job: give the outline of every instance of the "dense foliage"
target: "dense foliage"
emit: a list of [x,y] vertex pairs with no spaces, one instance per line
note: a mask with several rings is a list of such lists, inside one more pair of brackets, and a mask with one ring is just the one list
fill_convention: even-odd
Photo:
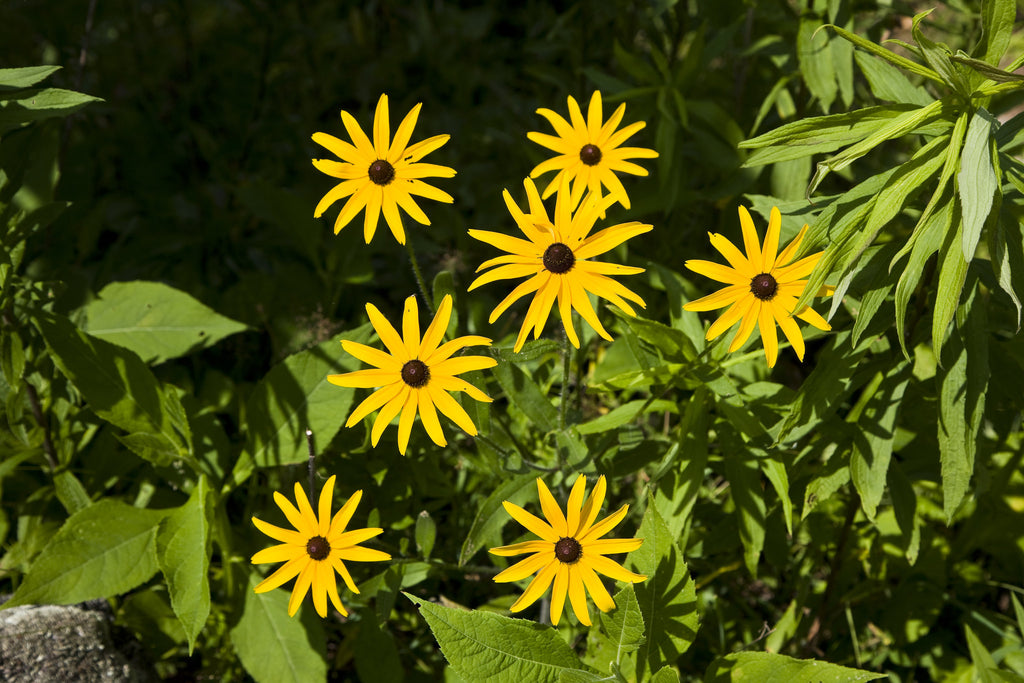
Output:
[[[118,623],[137,634],[159,675],[174,680],[550,681],[805,680],[1021,680],[1024,676],[1024,427],[1024,338],[1020,335],[1024,264],[1024,50],[1014,2],[689,1],[539,2],[105,2],[75,3],[56,13],[39,1],[17,0],[0,8],[0,593],[13,594],[4,606],[109,599]],[[610,205],[595,230],[633,222],[653,226],[602,254],[599,260],[645,270],[622,281],[647,304],[634,316],[602,301],[596,311],[611,341],[578,317],[567,339],[556,304],[541,337],[513,350],[524,321],[537,322],[527,298],[491,322],[490,313],[516,285],[496,282],[468,291],[480,265],[500,252],[468,231],[516,232],[503,191],[525,208],[524,178],[550,154],[526,133],[552,130],[537,108],[565,113],[567,95],[585,107],[596,89],[610,110],[626,102],[623,123],[647,122],[628,143],[659,155],[636,160],[651,176],[620,175],[631,205]],[[608,482],[604,516],[630,505],[612,536],[644,543],[614,560],[646,581],[604,581],[617,606],[590,610],[588,627],[568,608],[552,628],[547,597],[509,618],[528,581],[493,582],[511,563],[487,549],[536,539],[511,520],[517,506],[541,516],[538,476],[564,510],[578,474]],[[455,202],[419,201],[431,225],[405,219],[405,248],[384,227],[364,242],[361,215],[335,236],[336,206],[315,220],[313,209],[334,184],[309,162],[327,155],[312,134],[345,135],[340,109],[369,131],[381,93],[390,97],[392,133],[405,113],[423,102],[413,141],[451,134],[426,161],[456,169],[452,178],[429,178]],[[369,391],[327,380],[367,367],[345,350],[387,344],[371,308],[402,330],[403,309],[415,294],[423,330],[448,295],[454,303],[447,337],[491,338],[467,351],[488,361],[460,373],[494,402],[454,394],[478,433],[438,403],[446,446],[420,423],[371,434],[372,416],[343,426]],[[708,231],[742,245],[741,205],[763,238],[774,207],[781,209],[781,249],[808,224],[795,259],[822,253],[799,300],[830,320],[831,331],[802,324],[803,361],[782,336],[776,363],[757,333],[735,353],[723,338],[705,339],[712,316],[687,306],[722,286],[684,267],[686,260],[717,260]],[[348,615],[305,602],[289,617],[289,587],[255,592],[269,572],[251,557],[273,544],[251,518],[283,527],[296,482],[313,498],[333,475],[334,511],[363,491],[349,528],[384,530],[364,543],[376,561],[348,563],[358,594],[338,584]]]

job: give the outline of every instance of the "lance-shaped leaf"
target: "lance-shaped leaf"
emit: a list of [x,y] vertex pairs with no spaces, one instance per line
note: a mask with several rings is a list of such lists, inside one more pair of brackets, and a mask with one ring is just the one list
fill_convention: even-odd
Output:
[[982,0],[982,27],[983,31],[979,45],[975,48],[974,53],[987,64],[994,66],[998,66],[1009,45],[1016,17],[1017,9],[1016,3],[1012,0]]
[[837,94],[837,85],[833,66],[828,34],[824,31],[818,31],[819,25],[818,19],[814,15],[806,14],[800,19],[796,43],[798,61],[803,78],[810,91],[819,101],[823,110],[828,111]]
[[861,48],[877,56],[906,71],[916,74],[942,85],[943,81],[938,73],[929,68],[895,53],[855,33],[833,24],[825,25],[839,35],[856,46]]
[[67,115],[91,102],[103,101],[99,98],[73,91],[55,88],[19,90],[4,94],[0,102],[0,132],[4,132],[29,122]]
[[159,282],[133,281],[111,283],[103,288],[96,299],[82,309],[83,319],[82,328],[91,335],[132,350],[148,363],[159,363],[212,345],[224,337],[247,329],[246,325],[222,316],[185,293]]
[[739,652],[715,660],[706,672],[705,683],[729,683],[733,681],[757,681],[761,683],[787,683],[801,681],[820,683],[859,683],[886,678],[886,674],[859,670],[817,660],[801,660],[778,654],[758,652]]
[[992,208],[994,194],[998,188],[997,172],[993,166],[997,161],[993,156],[992,138],[999,123],[982,107],[975,112],[968,128],[960,160],[960,171],[957,177],[962,216],[962,245],[964,259],[969,262],[973,258],[983,228]]
[[614,600],[617,607],[609,613],[600,613],[600,622],[614,649],[616,664],[627,653],[637,650],[645,641],[644,635],[645,631],[644,622],[635,593],[633,584],[628,584],[616,594]]
[[903,395],[911,377],[910,364],[904,361],[891,369],[874,389],[857,419],[857,429],[853,430],[854,440],[850,463],[851,476],[861,499],[862,507],[869,519],[874,520],[876,511],[885,489],[895,434],[896,419],[903,399]]
[[497,538],[500,531],[510,518],[502,504],[505,500],[521,505],[536,491],[536,477],[533,473],[515,475],[503,483],[490,494],[479,509],[459,554],[459,566],[463,565],[471,559],[477,551],[492,539]]
[[62,68],[61,66],[45,65],[35,66],[14,68],[0,69],[0,89],[8,89],[25,88],[33,85],[43,80],[53,73]]
[[881,100],[918,106],[924,106],[935,100],[922,87],[912,84],[902,72],[887,62],[881,59],[862,52],[855,52],[855,59],[858,66],[866,78],[873,94]]
[[27,604],[72,604],[93,599],[106,598],[125,593],[151,578],[157,572],[156,541],[157,528],[165,512],[137,508],[109,498],[91,505],[72,515],[49,541],[34,561],[18,590],[3,608]]
[[493,613],[449,608],[425,601],[406,593],[405,595],[416,604],[438,642],[442,652],[454,671],[464,680],[484,683],[490,681],[529,681],[533,683],[559,683],[561,673],[579,671],[592,673],[553,628],[523,619],[514,619]]

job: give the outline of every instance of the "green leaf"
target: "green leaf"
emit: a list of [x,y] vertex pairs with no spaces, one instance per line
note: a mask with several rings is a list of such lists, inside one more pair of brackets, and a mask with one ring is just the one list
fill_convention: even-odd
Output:
[[305,433],[306,429],[312,430],[317,443],[322,447],[327,445],[343,425],[352,405],[356,389],[329,384],[327,375],[358,370],[361,363],[342,349],[340,340],[346,339],[360,343],[367,343],[373,327],[368,323],[319,345],[291,356],[271,370],[258,384],[246,403],[246,426],[248,435],[246,448],[231,474],[232,485],[238,485],[248,477],[254,467],[264,467],[301,462],[308,459],[308,446]]
[[770,457],[758,457],[758,462],[763,472],[775,490],[780,499],[784,519],[788,533],[792,535],[793,531],[792,526],[792,502],[790,496],[789,481],[785,463]]
[[964,628],[970,656],[980,683],[997,683],[999,677],[992,674],[996,673],[997,666],[992,656],[974,633],[970,626],[965,624]]
[[705,674],[705,683],[730,683],[734,681],[756,681],[760,683],[790,683],[797,682],[830,683],[859,683],[886,678],[886,674],[858,670],[830,663],[813,660],[801,660],[778,654],[755,652],[741,652],[728,655],[714,661]]
[[645,631],[644,623],[633,585],[629,583],[614,596],[616,607],[611,613],[600,613],[599,617],[601,625],[610,640],[615,653],[615,664],[619,663],[624,655],[638,649],[645,641],[644,635]]
[[537,478],[535,474],[520,474],[508,479],[491,493],[480,507],[460,551],[458,562],[460,566],[465,565],[491,538],[500,538],[499,533],[510,518],[501,503],[506,500],[521,505],[529,499]]
[[961,247],[963,236],[963,223],[954,217],[955,230],[947,230],[939,255],[940,266],[938,284],[935,290],[935,300],[932,324],[932,345],[937,357],[941,357],[941,350],[945,340],[947,331],[960,301],[968,267]]
[[973,257],[985,223],[992,209],[993,196],[998,187],[998,180],[993,165],[992,137],[999,123],[983,108],[978,108],[969,124],[960,160],[960,171],[957,177],[962,216],[962,243],[964,259],[969,262]]
[[815,154],[833,151],[862,140],[886,124],[898,118],[919,110],[920,108],[902,104],[861,108],[852,112],[827,116],[801,119],[787,124],[756,137],[739,143],[739,149],[757,149],[743,164],[745,168],[801,158]]
[[20,90],[6,94],[0,102],[0,132],[14,128],[24,123],[55,117],[65,116],[91,102],[103,101],[101,99],[80,93],[61,89],[51,88]]
[[667,665],[661,669],[651,678],[650,683],[680,683],[680,677],[678,671],[671,666]]
[[974,52],[989,65],[998,66],[1009,45],[1017,12],[1016,3],[1012,0],[982,0],[982,23],[983,33],[980,41]]
[[964,76],[959,69],[951,60],[951,52],[947,46],[938,44],[927,38],[920,29],[920,25],[923,19],[931,13],[934,9],[929,9],[914,16],[912,24],[912,34],[924,57],[934,71],[939,74],[948,86],[963,97],[970,97],[971,90]]
[[925,106],[935,100],[922,87],[913,85],[902,72],[887,62],[864,52],[855,52],[855,59],[860,69],[864,74],[873,93],[878,98],[886,101],[921,106]]
[[0,69],[0,88],[23,88],[31,86],[43,80],[58,70],[62,68],[61,66],[49,65],[27,67]]
[[851,477],[860,496],[862,508],[869,519],[874,521],[876,511],[885,490],[895,434],[895,424],[905,390],[911,377],[911,365],[904,361],[893,367],[876,387],[858,419],[850,462]]
[[648,401],[644,400],[636,400],[617,407],[606,414],[577,426],[578,433],[584,435],[605,432],[616,429],[634,421],[641,415],[653,412],[660,413],[669,412],[678,413],[678,405],[675,401],[663,400]]
[[355,666],[359,681],[363,683],[400,683],[404,680],[404,671],[394,636],[381,628],[372,612],[368,611],[361,615],[358,632],[355,639]]
[[670,531],[658,511],[653,496],[648,496],[647,510],[636,536],[645,540],[642,546],[627,557],[627,567],[648,577],[645,581],[633,586],[642,617],[647,629],[647,638],[637,651],[637,678],[642,681],[645,671],[655,671],[674,662],[694,641],[699,624],[697,609],[695,584],[676,542],[676,535]]
[[204,627],[210,612],[209,568],[211,547],[210,542],[210,524],[215,505],[214,494],[209,487],[205,476],[200,476],[187,502],[162,520],[157,533],[157,560],[167,583],[171,604],[186,634],[191,655],[197,637]]
[[943,507],[947,522],[951,520],[967,493],[974,470],[978,433],[980,429],[989,377],[987,305],[976,281],[969,291],[969,296],[957,314],[959,330],[952,333],[945,352],[956,360],[945,369],[940,369],[936,376],[939,398],[939,418],[937,434],[939,443],[943,494]]
[[797,55],[802,76],[810,91],[819,101],[823,110],[828,111],[837,94],[837,87],[832,59],[832,52],[829,48],[829,37],[827,32],[817,30],[820,26],[818,18],[811,14],[806,14],[800,19],[796,42]]
[[419,513],[416,520],[414,536],[417,548],[420,550],[424,559],[429,559],[431,553],[433,549],[436,538],[436,525],[428,512],[425,510]]
[[943,83],[940,75],[931,69],[899,55],[855,33],[830,23],[827,27],[834,31],[839,35],[856,46],[861,48],[877,56],[906,71],[922,76],[939,84]]
[[905,549],[905,556],[911,565],[916,563],[920,550],[921,532],[921,516],[917,513],[918,507],[917,495],[911,482],[898,462],[890,463],[888,486],[893,505],[894,515],[902,533]]
[[58,367],[85,398],[91,408],[99,417],[128,432],[121,440],[141,457],[158,465],[168,465],[181,457],[198,471],[198,466],[191,454],[191,436],[186,416],[175,389],[163,389],[146,365],[132,352],[84,333],[63,316],[41,315],[34,319]]
[[989,64],[984,61],[971,58],[963,53],[958,51],[958,54],[949,56],[952,62],[966,66],[971,69],[979,75],[991,81],[998,83],[1016,83],[1019,85],[1024,85],[1024,75],[1005,71]]
[[32,564],[23,582],[12,597],[2,608],[28,604],[72,604],[93,599],[106,598],[125,593],[151,578],[158,569],[156,554],[156,534],[159,523],[165,516],[165,512],[136,508],[113,499],[104,499],[72,515],[49,541]]
[[497,365],[492,369],[492,373],[508,399],[520,410],[543,432],[550,432],[557,429],[559,421],[559,414],[557,409],[532,379],[529,374],[516,365],[503,360],[499,356]]
[[277,590],[257,594],[254,589],[262,578],[255,572],[251,572],[244,598],[244,607],[239,621],[230,631],[231,641],[242,664],[257,683],[308,683],[327,680],[327,664],[325,660],[326,639],[321,622],[308,604],[298,612],[301,618],[290,618],[287,611],[289,591]]
[[1020,224],[1007,216],[995,221],[989,232],[989,249],[991,256],[991,265],[1000,287],[1010,298],[1016,310],[1017,333],[1020,329],[1022,308],[1019,292],[1024,285],[1024,239]]
[[153,364],[184,355],[212,345],[226,336],[246,330],[247,326],[218,314],[187,294],[159,282],[134,281],[110,283],[102,289],[97,298],[82,308],[83,322],[81,328],[93,336],[132,350],[146,362]]
[[724,470],[735,506],[740,536],[744,549],[744,562],[751,576],[756,577],[759,558],[764,544],[765,535],[766,505],[761,487],[760,469],[756,459],[752,457],[744,457],[743,445],[737,436],[731,436],[727,451],[731,456],[723,459]]
[[417,606],[433,633],[446,659],[459,676],[468,681],[529,681],[533,683],[558,683],[561,672],[579,670],[588,671],[554,628],[523,619],[514,619],[493,613],[447,608],[404,593]]
[[69,514],[73,514],[93,504],[88,493],[82,484],[70,471],[65,470],[58,473],[54,478],[53,482],[56,495]]

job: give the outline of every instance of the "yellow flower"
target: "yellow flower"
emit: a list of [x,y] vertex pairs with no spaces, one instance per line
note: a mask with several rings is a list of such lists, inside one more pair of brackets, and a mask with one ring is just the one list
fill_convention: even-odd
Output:
[[454,200],[449,194],[423,182],[421,178],[434,177],[450,178],[456,174],[450,167],[418,162],[425,156],[445,144],[451,136],[439,135],[410,146],[409,142],[422,104],[418,103],[404,118],[390,143],[388,101],[385,93],[379,99],[374,119],[372,143],[349,112],[341,111],[341,118],[353,144],[321,132],[314,133],[312,139],[343,160],[313,159],[313,165],[322,172],[342,180],[321,199],[315,210],[315,217],[320,217],[329,206],[346,197],[350,197],[339,213],[334,226],[335,235],[365,208],[364,237],[367,245],[374,235],[381,212],[398,242],[404,244],[406,240],[399,207],[420,224],[429,225],[430,221],[414,200],[413,195],[450,203]]
[[511,556],[529,553],[534,554],[499,573],[493,580],[500,583],[517,581],[537,573],[525,591],[509,610],[513,613],[520,612],[541,597],[553,582],[550,610],[551,624],[558,624],[567,595],[577,619],[584,625],[591,625],[586,600],[587,592],[601,611],[606,612],[614,608],[615,603],[596,573],[618,580],[635,583],[645,580],[646,576],[628,571],[604,555],[630,552],[640,547],[644,539],[600,539],[625,518],[629,505],[624,505],[617,512],[594,524],[606,493],[606,477],[602,476],[584,504],[585,476],[579,475],[571,490],[565,516],[542,480],[537,480],[541,508],[547,522],[508,501],[502,502],[509,515],[541,539],[490,549],[490,553],[501,556]]
[[257,552],[251,559],[253,564],[286,562],[254,588],[256,593],[268,592],[297,576],[288,607],[289,615],[294,616],[307,591],[311,590],[315,609],[321,617],[327,617],[327,596],[342,615],[348,614],[339,597],[334,572],[339,573],[353,594],[359,592],[343,561],[379,561],[392,559],[388,553],[358,546],[363,542],[380,534],[382,528],[368,528],[344,531],[361,499],[362,491],[357,491],[331,519],[332,496],[336,477],[332,475],[324,485],[319,498],[319,515],[315,515],[308,499],[300,484],[295,484],[296,507],[283,495],[275,490],[274,499],[296,531],[274,526],[255,517],[251,519],[258,529],[281,544]]
[[469,230],[469,235],[509,253],[484,262],[477,270],[494,269],[479,276],[469,287],[469,291],[496,280],[531,277],[517,286],[491,313],[489,320],[492,324],[510,305],[525,295],[536,292],[528,310],[514,347],[516,353],[522,347],[532,326],[535,338],[539,336],[556,299],[566,333],[571,343],[579,349],[580,342],[572,323],[572,308],[606,340],[612,339],[600,322],[589,300],[588,291],[604,298],[631,316],[637,315],[625,298],[645,308],[645,303],[638,295],[608,276],[636,274],[645,271],[641,268],[588,260],[610,250],[634,236],[650,231],[652,226],[634,221],[613,226],[589,235],[598,216],[615,201],[611,198],[589,194],[575,213],[569,192],[558,192],[553,223],[549,217],[533,182],[529,177],[524,181],[529,203],[529,213],[522,212],[506,189],[504,195],[506,205],[526,240],[491,231]]
[[572,194],[574,203],[578,202],[587,187],[593,195],[600,197],[602,183],[609,191],[610,195],[627,209],[631,207],[629,198],[615,171],[641,176],[648,176],[647,170],[627,160],[633,158],[655,158],[659,154],[651,149],[619,146],[646,125],[642,120],[615,131],[625,112],[625,104],[620,104],[611,117],[603,124],[602,101],[600,91],[594,91],[589,106],[587,120],[584,121],[579,105],[573,97],[567,97],[571,123],[555,112],[545,108],[538,109],[537,113],[545,117],[553,126],[556,136],[533,132],[528,133],[527,138],[559,154],[535,167],[530,175],[533,179],[554,169],[559,171],[543,192],[543,198],[547,198],[560,186],[562,179],[573,179]]
[[[822,251],[790,264],[808,228],[805,224],[798,236],[777,256],[782,216],[777,208],[772,208],[767,232],[762,248],[759,244],[751,216],[745,207],[739,206],[739,213],[746,253],[746,257],[726,238],[719,234],[709,233],[712,245],[729,261],[729,266],[701,260],[687,260],[684,265],[692,271],[730,285],[712,294],[686,304],[683,309],[690,311],[707,311],[729,306],[728,310],[709,327],[705,338],[712,340],[741,320],[740,326],[729,348],[730,352],[739,349],[749,337],[755,325],[759,326],[768,366],[774,368],[778,353],[776,322],[802,361],[805,349],[801,332],[793,317],[797,317],[822,330],[830,330],[831,326],[813,309],[806,307],[794,312],[794,306],[807,285],[807,278],[820,259]],[[835,289],[827,285],[816,296],[830,296]]]
[[428,435],[439,446],[447,445],[437,414],[437,409],[469,434],[475,436],[477,430],[470,417],[449,392],[462,391],[478,401],[491,402],[491,398],[474,386],[455,376],[461,373],[493,367],[498,363],[494,358],[480,356],[451,356],[466,346],[491,343],[490,339],[480,336],[462,336],[440,345],[451,318],[452,300],[447,294],[421,340],[419,329],[418,305],[414,294],[405,300],[402,337],[373,304],[365,305],[369,318],[388,352],[347,340],[342,341],[344,349],[353,356],[375,368],[328,376],[330,382],[343,387],[379,388],[362,402],[349,417],[345,427],[350,427],[375,410],[380,409],[371,431],[372,446],[376,446],[384,430],[394,417],[401,413],[398,429],[398,442],[400,453],[405,454],[415,416],[418,412]]

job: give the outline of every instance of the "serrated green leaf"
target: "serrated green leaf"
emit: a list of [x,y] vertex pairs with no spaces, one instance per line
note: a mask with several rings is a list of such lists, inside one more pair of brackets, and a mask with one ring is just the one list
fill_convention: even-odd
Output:
[[460,566],[466,564],[492,537],[496,537],[509,518],[501,503],[506,500],[520,505],[529,499],[537,478],[534,474],[519,474],[509,479],[493,490],[480,507],[460,550],[458,562]]
[[805,14],[800,20],[796,40],[797,56],[802,76],[810,91],[819,101],[823,110],[827,113],[837,94],[837,87],[832,60],[832,52],[829,48],[829,37],[826,31],[818,31],[820,24],[819,19],[811,14]]
[[657,509],[653,496],[648,496],[647,510],[636,536],[645,540],[642,546],[627,557],[627,566],[638,573],[646,575],[647,579],[633,587],[647,633],[646,640],[637,651],[637,679],[642,680],[647,672],[660,670],[664,665],[673,663],[694,641],[699,624],[699,616],[697,612],[695,584],[676,542],[676,537],[668,528]]
[[405,593],[417,606],[433,633],[446,659],[459,676],[468,681],[527,681],[539,683],[558,683],[561,672],[578,670],[589,671],[565,642],[553,628],[522,619],[514,619],[493,613],[455,609],[440,606]]
[[705,683],[729,683],[740,680],[756,681],[760,683],[792,683],[798,681],[820,683],[859,683],[885,678],[886,674],[858,670],[830,663],[814,660],[801,660],[778,654],[755,652],[740,652],[716,659],[705,674]]
[[85,398],[97,416],[130,433],[121,440],[141,457],[159,465],[168,465],[180,457],[198,472],[198,464],[191,455],[191,436],[185,412],[173,387],[163,388],[153,374],[137,355],[128,350],[84,333],[63,316],[43,315],[34,319],[58,367]]
[[52,65],[35,66],[14,68],[0,69],[0,89],[5,88],[23,88],[31,86],[43,80],[63,67]]
[[599,617],[602,628],[610,640],[614,649],[615,657],[614,663],[618,664],[627,653],[637,650],[645,641],[645,626],[633,585],[629,583],[614,596],[616,606],[614,610],[609,613],[600,613]]
[[962,246],[964,259],[968,262],[973,258],[983,228],[992,208],[994,194],[998,187],[998,180],[993,165],[991,140],[998,123],[984,108],[978,108],[969,124],[960,159],[960,171],[957,178],[962,217]]
[[27,604],[70,604],[122,594],[143,583],[155,574],[158,568],[156,556],[156,534],[159,523],[165,516],[165,512],[136,508],[112,499],[106,499],[89,506],[71,516],[49,541],[32,564],[23,582],[12,597],[0,609]]
[[244,598],[244,606],[240,619],[230,632],[231,641],[242,665],[257,683],[308,683],[327,680],[327,664],[325,660],[326,638],[320,621],[307,603],[306,609],[300,608],[299,617],[292,619],[288,614],[289,592],[281,589],[257,594],[254,589],[262,578],[255,572],[251,572]]
[[327,375],[358,370],[361,363],[342,349],[340,340],[345,339],[365,344],[370,338],[373,326],[366,324],[308,350],[293,355],[272,369],[258,384],[246,403],[246,424],[248,436],[246,448],[231,474],[231,484],[237,485],[244,481],[255,467],[263,467],[300,462],[308,459],[308,446],[305,434],[306,429],[312,430],[317,443],[325,447],[343,425],[351,407],[356,390],[329,384]]
[[196,638],[203,628],[210,613],[209,565],[211,548],[210,541],[210,523],[215,505],[214,494],[210,489],[204,475],[200,477],[187,502],[162,520],[157,533],[156,546],[158,564],[165,578],[172,607],[182,625],[188,641],[191,654]]
[[896,68],[886,61],[863,52],[855,52],[855,59],[859,68],[863,72],[874,95],[878,98],[886,101],[921,106],[925,106],[934,100],[922,87],[913,85],[900,70]]
[[862,508],[869,519],[874,521],[876,511],[885,490],[895,434],[895,424],[905,390],[911,377],[910,364],[905,361],[894,366],[885,376],[875,390],[858,418],[850,463],[851,477],[860,496]]
[[147,363],[154,364],[191,353],[214,344],[222,338],[248,329],[246,325],[220,315],[185,293],[159,282],[133,281],[110,283],[102,289],[97,298],[82,308],[82,328],[91,335],[134,351]]

